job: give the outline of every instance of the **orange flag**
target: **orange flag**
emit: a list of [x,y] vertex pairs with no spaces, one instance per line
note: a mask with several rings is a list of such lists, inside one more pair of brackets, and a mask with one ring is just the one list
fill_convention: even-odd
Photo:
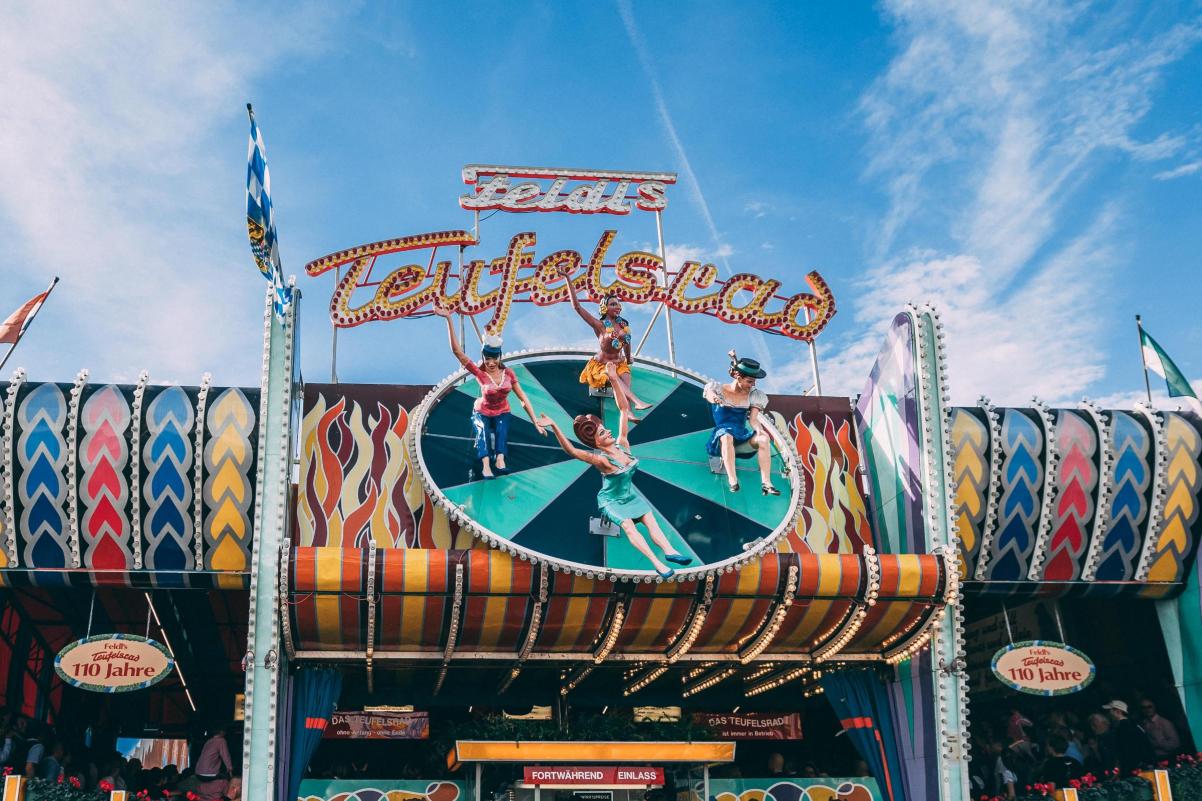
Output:
[[28,301],[10,315],[0,326],[0,344],[10,344],[15,345],[23,334],[30,320],[36,313],[49,294],[48,290],[37,295]]

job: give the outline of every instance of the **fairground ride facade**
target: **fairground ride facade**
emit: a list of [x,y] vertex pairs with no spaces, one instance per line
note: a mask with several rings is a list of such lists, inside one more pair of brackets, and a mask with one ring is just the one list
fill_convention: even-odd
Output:
[[[221,652],[244,671],[243,797],[311,800],[484,797],[480,765],[512,763],[528,770],[509,785],[515,797],[572,787],[664,787],[666,766],[689,764],[705,769],[693,795],[727,801],[750,797],[968,799],[969,711],[963,611],[972,597],[1115,597],[1155,604],[1181,701],[1194,731],[1202,731],[1202,624],[1195,559],[1202,481],[1202,421],[1181,411],[1080,408],[949,406],[942,326],[933,308],[911,306],[897,314],[858,400],[825,396],[766,395],[757,424],[772,449],[766,481],[752,457],[725,469],[707,378],[676,364],[671,312],[703,314],[811,343],[836,310],[830,288],[816,272],[806,277],[811,291],[782,297],[780,282],[742,273],[720,283],[712,264],[666,270],[660,219],[674,175],[469,165],[464,209],[656,215],[661,253],[628,252],[607,265],[610,231],[588,257],[562,250],[535,261],[533,234],[513,237],[503,257],[464,261],[479,229],[387,239],[314,260],[308,273],[339,272],[329,311],[336,328],[443,311],[462,342],[478,314],[490,313],[479,340],[501,334],[513,302],[619,301],[656,304],[669,334],[668,362],[641,358],[619,322],[595,318],[629,369],[629,386],[649,408],[633,420],[609,386],[583,384],[595,352],[503,353],[501,360],[540,417],[509,420],[506,472],[481,476],[481,453],[496,462],[496,440],[471,431],[491,388],[467,367],[432,385],[302,384],[295,326],[300,294],[281,317],[265,303],[262,385],[251,388],[184,387],[92,385],[85,370],[70,383],[33,383],[18,369],[2,398],[0,581],[10,598],[64,609],[54,628],[38,629],[39,665],[93,625],[73,588],[112,588],[170,600],[184,618],[201,614],[196,599],[243,593],[245,613],[215,612],[226,644],[232,631],[246,640]],[[692,711],[753,707],[759,697],[788,714],[825,698],[872,775],[831,780],[711,779],[708,768],[734,759],[733,737],[708,743],[549,742],[455,741],[440,776],[333,782],[301,780],[334,710],[404,705],[419,709],[523,706],[680,707]],[[607,449],[598,428],[621,434],[629,439],[599,463],[579,456]],[[49,698],[54,692],[42,667],[28,669],[27,691]],[[137,628],[114,595],[108,621],[114,629]],[[421,256],[371,280],[378,258]],[[159,686],[186,693],[187,659],[176,658],[182,673]],[[732,369],[754,378],[755,365],[735,360]],[[591,413],[594,428],[573,427]]]

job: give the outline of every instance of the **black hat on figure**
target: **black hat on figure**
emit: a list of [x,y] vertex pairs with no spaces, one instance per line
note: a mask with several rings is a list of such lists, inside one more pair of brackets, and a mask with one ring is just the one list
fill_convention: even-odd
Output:
[[759,379],[765,378],[767,374],[761,367],[757,360],[749,358],[739,358],[732,362],[731,369],[733,373],[737,373],[743,376]]

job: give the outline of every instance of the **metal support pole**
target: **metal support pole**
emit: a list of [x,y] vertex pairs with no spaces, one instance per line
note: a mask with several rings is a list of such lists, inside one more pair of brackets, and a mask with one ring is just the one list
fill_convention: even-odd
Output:
[[[668,269],[662,222],[662,211],[656,209],[655,216],[660,258],[663,264],[663,271],[661,277],[663,287],[667,287]],[[665,315],[669,362],[672,366],[676,366],[673,326],[671,310],[667,308],[666,301],[660,306]]]
[[1143,345],[1143,335],[1141,317],[1140,315],[1135,315],[1139,340],[1139,349],[1145,382],[1146,391],[1149,407],[1152,403],[1152,399],[1146,358],[1144,354]]
[[[331,383],[338,384],[337,369],[337,357],[338,327],[337,322],[332,319],[331,322],[332,327],[331,358]],[[336,287],[341,283],[341,265],[336,268]]]
[[1007,635],[1008,642],[1013,645],[1013,636],[1006,606],[1004,602],[1002,604],[1002,612]]
[[[822,389],[820,380],[818,362],[815,342],[811,339],[808,344],[811,364],[814,382],[815,392],[816,396],[822,396]],[[805,321],[807,325],[811,322],[811,313],[809,307],[803,307],[805,317]]]
[[476,761],[475,766],[475,780],[474,797],[475,801],[481,801],[482,795],[481,785],[482,783],[482,763]]

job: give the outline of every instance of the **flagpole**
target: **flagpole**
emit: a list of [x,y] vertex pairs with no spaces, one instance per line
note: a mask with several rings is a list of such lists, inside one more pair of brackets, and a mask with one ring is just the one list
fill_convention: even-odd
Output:
[[0,370],[2,370],[23,337],[27,332],[45,304],[54,288],[55,288],[60,279],[55,275],[52,281],[45,293],[45,296],[33,313],[24,323],[16,341],[11,345],[9,350],[0,362]]
[[1144,348],[1144,337],[1142,327],[1141,316],[1137,314],[1135,317],[1139,339],[1141,362],[1143,366],[1143,370],[1148,401],[1149,405],[1153,404],[1150,389],[1150,381],[1148,375],[1148,370]]

